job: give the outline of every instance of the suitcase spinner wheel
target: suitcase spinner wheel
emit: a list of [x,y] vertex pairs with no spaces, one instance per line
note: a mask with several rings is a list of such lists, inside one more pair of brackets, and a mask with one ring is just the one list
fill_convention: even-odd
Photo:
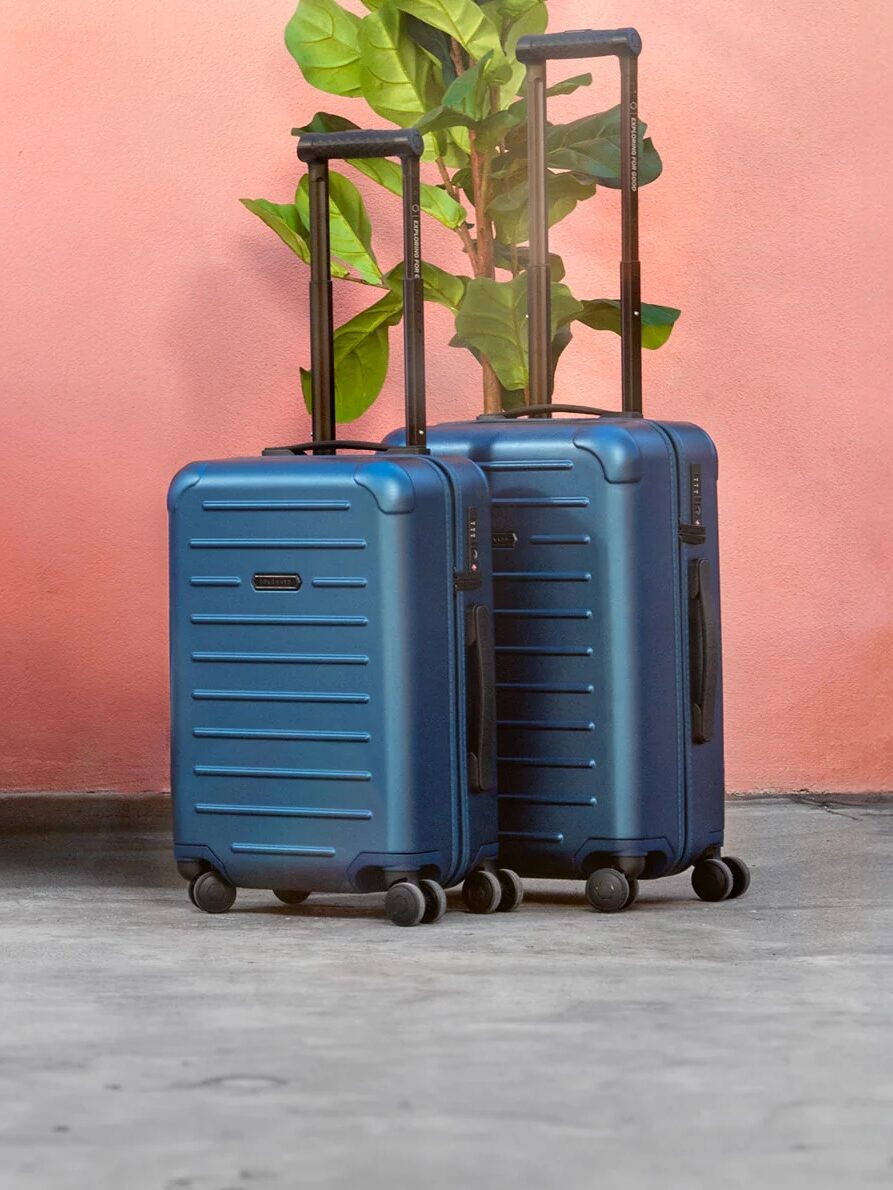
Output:
[[585,888],[586,897],[590,905],[599,912],[613,913],[623,911],[632,905],[638,894],[639,884],[636,878],[627,876],[621,871],[611,868],[600,868],[591,873],[587,880]]
[[750,872],[748,866],[736,856],[703,859],[694,865],[691,878],[692,887],[698,897],[707,902],[717,902],[729,899],[736,899],[745,894],[750,884]]
[[475,914],[487,914],[495,912],[509,912],[515,910],[522,903],[524,894],[522,882],[516,873],[510,869],[502,868],[495,872],[482,868],[474,871],[465,879],[462,889],[462,898],[467,910]]
[[289,906],[295,906],[301,904],[308,899],[311,894],[310,890],[290,890],[272,889],[273,895],[282,903]]
[[202,873],[190,882],[188,889],[190,899],[195,907],[209,914],[218,914],[227,912],[235,902],[237,893],[235,887],[216,871],[210,870]]
[[442,918],[447,906],[445,891],[437,882],[429,879],[423,879],[417,884],[407,880],[401,880],[391,886],[386,895],[385,906],[386,914],[393,924],[403,927],[415,926],[421,924],[434,924]]

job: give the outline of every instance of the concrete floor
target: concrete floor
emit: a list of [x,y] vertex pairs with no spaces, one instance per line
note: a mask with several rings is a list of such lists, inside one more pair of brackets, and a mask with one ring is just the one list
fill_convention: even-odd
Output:
[[581,886],[531,882],[521,911],[479,919],[455,908],[437,928],[396,929],[383,918],[380,898],[318,897],[299,909],[279,908],[268,893],[242,893],[231,914],[213,919],[192,909],[169,860],[163,830],[125,821],[113,832],[84,818],[79,832],[5,831],[0,858],[0,1186],[14,1190],[271,1190],[303,1186],[366,1188],[559,1187],[848,1187],[889,1185],[893,1177],[893,865],[892,800],[859,802],[735,801],[729,806],[729,848],[751,861],[755,881],[746,899],[714,906],[696,901],[685,876],[645,886],[637,908],[624,916],[596,915],[584,906]]

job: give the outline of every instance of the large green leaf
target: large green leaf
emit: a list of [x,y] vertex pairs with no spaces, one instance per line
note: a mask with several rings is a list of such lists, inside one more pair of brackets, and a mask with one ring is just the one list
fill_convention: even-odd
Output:
[[[494,241],[494,258],[497,266],[516,273],[520,270],[525,270],[528,265],[529,252],[526,246],[509,245]],[[553,282],[559,282],[564,278],[566,270],[562,258],[557,254],[549,252],[550,275]]]
[[405,34],[403,14],[387,0],[376,12],[371,13],[362,20],[359,31],[360,75],[363,97],[378,114],[399,125],[412,125],[437,99],[433,84],[433,68],[431,59]]
[[[508,107],[489,115],[480,125],[477,132],[477,144],[484,151],[490,151],[512,131],[526,125],[527,117],[527,106],[525,97],[512,102]],[[587,73],[558,82],[547,89],[547,96],[567,95],[581,87],[591,85],[592,75]]]
[[239,200],[247,209],[257,216],[278,235],[281,240],[305,263],[309,263],[310,255],[309,245],[307,241],[307,229],[300,218],[295,203],[276,204],[264,199],[243,199]]
[[[467,214],[464,208],[441,187],[423,182],[420,187],[420,204],[423,211],[447,227],[454,229],[467,221]],[[360,159],[348,159],[349,164],[396,195],[402,195],[402,169],[398,163],[388,158],[364,158]],[[292,129],[293,134],[299,135],[306,132],[326,132],[355,130],[359,127],[349,119],[328,112],[317,112],[308,124]]]
[[488,0],[480,5],[495,24],[502,22],[513,22],[518,20],[533,8],[541,4],[543,0]]
[[396,7],[443,31],[456,40],[472,57],[478,59],[491,50],[499,58],[503,57],[499,34],[496,27],[473,0],[392,0]]
[[405,32],[417,46],[428,55],[439,73],[443,86],[447,88],[458,75],[450,53],[451,45],[449,36],[441,29],[435,27],[405,12]]
[[[399,322],[402,316],[402,301],[399,295],[389,293],[334,331],[334,356],[336,419],[339,423],[353,421],[364,413],[379,395],[387,373],[389,355],[388,328]],[[301,368],[302,390],[308,409],[312,410],[311,373]]]
[[[551,168],[568,170],[591,177],[608,186],[619,186],[620,168],[620,107],[617,106],[603,113],[587,116],[567,124],[550,126],[547,131],[547,160]],[[639,160],[638,181],[640,186],[654,181],[661,172],[662,164],[651,140],[644,140],[646,124],[639,122]]]
[[516,44],[522,35],[543,33],[548,25],[548,14],[544,0],[487,0],[480,5],[482,11],[492,22],[499,32],[500,40],[509,62],[509,68],[504,79],[500,79],[500,107],[510,103],[518,93],[524,80],[525,67],[515,59]]
[[473,128],[490,113],[490,86],[506,78],[508,70],[506,62],[493,68],[492,64],[493,54],[489,51],[479,61],[452,82],[444,94],[442,103],[424,114],[416,123],[416,127],[424,133],[459,127]]
[[298,7],[285,29],[285,43],[309,83],[326,92],[346,96],[358,96],[362,94],[358,37],[360,19],[344,9],[333,0],[300,0]]
[[[381,283],[381,272],[374,255],[371,242],[371,224],[360,193],[349,179],[334,171],[330,171],[329,177],[330,193],[330,241],[332,254],[354,269],[364,281],[372,284]],[[295,198],[299,214],[305,226],[309,226],[309,192],[308,179],[306,175],[301,180]]]
[[[263,199],[241,199],[240,202],[274,231],[285,244],[305,263],[309,263],[310,253],[307,230],[294,203],[276,204]],[[331,274],[336,277],[347,277],[350,271],[337,261],[332,261]]]
[[[508,390],[525,389],[528,383],[527,278],[521,275],[508,282],[497,282],[484,277],[469,280],[456,319],[456,334],[450,344],[474,349],[489,360],[501,384]],[[581,305],[563,284],[552,284],[552,336],[580,313]]]
[[546,94],[550,97],[562,96],[570,94],[582,87],[591,85],[592,81],[592,73],[584,73],[558,82],[548,87]]
[[503,24],[502,41],[506,53],[512,64],[508,77],[503,81],[500,91],[500,106],[510,103],[522,88],[525,76],[525,67],[514,58],[518,41],[523,35],[544,33],[548,24],[548,13],[545,4],[541,2],[529,6],[509,22]]
[[[422,262],[422,274],[425,300],[441,305],[455,314],[461,304],[469,278],[449,273],[428,262]],[[402,280],[403,266],[401,262],[385,274],[384,281],[393,292],[402,295]]]
[[[524,243],[528,238],[529,189],[525,179],[516,183],[493,199],[486,210],[493,221],[497,239],[506,244]],[[583,182],[570,173],[550,174],[548,182],[548,223],[550,227],[571,213],[578,203],[592,197],[596,188],[595,181]]]
[[[642,334],[642,346],[649,349],[657,349],[669,338],[674,324],[681,313],[678,309],[656,305],[643,304],[641,308]],[[576,320],[593,329],[613,331],[619,335],[621,331],[620,301],[611,299],[592,299],[581,302],[582,312],[575,316]]]
[[[422,211],[426,213],[448,228],[456,228],[467,221],[467,213],[463,207],[440,187],[423,182],[420,186],[420,204]],[[394,194],[402,195],[402,169],[397,163],[387,158],[351,160],[351,164],[362,173],[376,181]]]
[[550,382],[550,395],[554,389],[555,375],[560,357],[572,340],[573,336],[571,326],[566,324],[559,327],[553,337],[551,345],[550,362],[551,369]]
[[[550,358],[551,369],[550,394],[554,388],[555,372],[561,355],[572,340],[573,336],[569,324],[559,327],[552,339]],[[501,406],[503,410],[507,410],[522,407],[525,403],[525,389],[507,389],[501,385]],[[480,361],[480,352],[475,352],[476,357]]]

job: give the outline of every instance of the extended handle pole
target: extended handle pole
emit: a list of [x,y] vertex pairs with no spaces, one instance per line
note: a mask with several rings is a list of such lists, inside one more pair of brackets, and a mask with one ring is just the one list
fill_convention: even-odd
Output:
[[423,138],[416,129],[387,130],[352,130],[336,133],[310,133],[302,136],[298,145],[298,158],[308,164],[310,196],[311,276],[311,338],[313,439],[321,444],[315,453],[334,453],[332,442],[335,438],[335,389],[328,191],[328,164],[330,160],[398,156],[402,162],[404,245],[403,271],[406,450],[426,451],[426,406],[424,340],[424,302],[421,249],[419,160],[424,150]]
[[[336,435],[333,334],[333,299],[330,262],[329,209],[329,173],[327,160],[311,161],[308,168],[310,220],[310,307],[312,435],[314,441],[320,444],[334,440]],[[318,445],[315,454],[334,454],[334,447]]]
[[620,276],[621,300],[622,409],[631,413],[642,414],[642,370],[641,271],[639,257],[638,184],[638,149],[639,133],[637,79],[637,55],[629,54],[620,57],[621,87],[621,202],[622,234]]
[[551,277],[548,260],[548,174],[546,162],[546,66],[545,60],[530,63],[527,73],[529,209],[528,298],[528,341],[529,397],[531,405],[548,405],[551,397]]
[[406,417],[406,446],[422,451],[426,449],[426,404],[424,338],[424,301],[421,252],[419,160],[417,156],[404,156],[402,160],[404,249],[403,253],[404,351],[404,378]]
[[621,182],[622,234],[620,276],[621,296],[622,411],[642,415],[640,263],[638,257],[638,134],[637,60],[642,41],[634,28],[611,30],[581,30],[541,35],[528,35],[519,39],[516,55],[527,68],[529,201],[528,336],[530,406],[548,405],[551,400],[551,279],[548,254],[548,178],[546,144],[546,64],[547,60],[613,56],[619,58],[621,78]]

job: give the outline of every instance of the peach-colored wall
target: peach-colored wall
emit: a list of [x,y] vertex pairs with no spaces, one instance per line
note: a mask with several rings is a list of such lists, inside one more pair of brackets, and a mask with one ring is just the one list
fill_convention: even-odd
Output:
[[[339,101],[309,91],[281,43],[291,0],[17,1],[0,7],[2,428],[0,447],[3,533],[1,787],[153,789],[167,781],[165,485],[171,474],[190,458],[255,452],[265,444],[305,436],[307,418],[296,401],[298,364],[307,361],[305,269],[235,201],[242,195],[286,200],[297,179],[290,125]],[[646,359],[646,401],[651,414],[699,421],[714,435],[720,449],[729,788],[893,789],[893,603],[891,599],[893,278],[888,47],[893,36],[893,6],[883,0],[779,0],[767,7],[740,0],[551,0],[552,28],[635,23],[643,33],[641,102],[666,163],[663,179],[642,194],[645,297],[685,311],[668,346]],[[605,195],[553,236],[578,294],[596,297],[615,292],[616,227],[613,195]],[[431,418],[474,414],[479,381],[471,358],[447,347],[448,317],[429,310]],[[562,394],[600,404],[616,399],[617,339],[582,332],[560,368]],[[374,437],[398,421],[398,376],[384,399],[355,429]],[[397,212],[371,196],[382,217],[381,258],[397,260]],[[453,237],[428,226],[427,253],[445,262]],[[602,68],[599,106],[614,103],[614,70]],[[576,115],[590,102],[584,91],[564,103]],[[364,297],[349,287],[341,312]]]

